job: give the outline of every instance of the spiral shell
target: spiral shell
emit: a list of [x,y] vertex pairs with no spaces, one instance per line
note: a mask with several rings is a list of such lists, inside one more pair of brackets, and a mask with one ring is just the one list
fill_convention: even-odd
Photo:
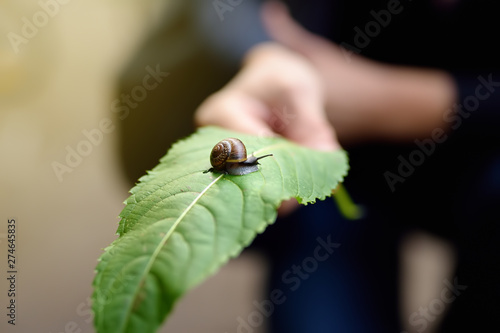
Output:
[[216,144],[212,150],[210,157],[210,161],[213,168],[217,170],[222,171],[226,170],[227,163],[237,163],[245,161],[247,158],[247,154],[246,149],[242,141],[236,138],[228,138],[223,140]]
[[216,144],[211,151],[210,160],[212,167],[211,169],[204,171],[204,173],[212,171],[233,175],[243,175],[257,171],[258,171],[258,160],[268,156],[272,156],[272,154],[268,154],[263,156],[257,157],[253,155],[247,156],[246,148],[242,141],[236,138],[227,138]]

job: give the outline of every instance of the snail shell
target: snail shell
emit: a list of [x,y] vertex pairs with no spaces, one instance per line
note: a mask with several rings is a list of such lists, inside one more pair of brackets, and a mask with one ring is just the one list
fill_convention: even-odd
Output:
[[210,160],[212,168],[205,172],[214,171],[235,175],[244,175],[258,170],[258,160],[264,157],[272,156],[272,154],[256,157],[252,155],[247,156],[246,148],[242,141],[236,138],[228,138],[217,143],[211,151]]
[[210,159],[211,164],[213,168],[219,171],[225,170],[227,163],[237,163],[242,162],[247,160],[247,155],[246,148],[243,143],[239,139],[233,138],[228,138],[221,141],[215,145],[211,152]]

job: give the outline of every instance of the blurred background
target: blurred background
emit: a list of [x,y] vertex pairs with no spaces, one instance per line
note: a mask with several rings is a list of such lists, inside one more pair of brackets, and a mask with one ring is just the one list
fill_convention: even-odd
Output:
[[[149,36],[154,35],[167,15],[174,15],[176,3],[155,0],[115,1],[74,0],[65,2],[47,1],[0,1],[0,243],[1,263],[0,302],[2,310],[0,332],[93,332],[90,310],[91,285],[97,260],[102,251],[115,237],[119,214],[134,180],[146,171],[133,166],[133,176],[127,177],[119,153],[122,113],[113,113],[113,103],[128,80],[121,77]],[[236,331],[236,318],[252,311],[252,301],[259,298],[266,265],[257,256],[247,255],[231,263],[181,302],[163,331],[180,332],[215,332]],[[8,284],[6,279],[7,221],[11,217],[17,221],[17,317],[15,327],[8,324],[5,314]],[[180,111],[168,113],[168,123],[185,135],[192,131],[191,116]],[[156,145],[158,155],[147,159],[151,169],[172,143],[164,139]],[[173,72],[163,83],[170,86],[182,85],[182,77]],[[142,143],[127,142],[133,149],[149,155]],[[164,52],[172,51],[182,58],[182,52],[163,44]],[[83,142],[90,142],[85,134],[93,133],[93,142],[90,147]],[[141,78],[148,73],[143,66],[137,73]],[[80,159],[72,155],[72,151],[83,152]],[[176,115],[184,116],[181,124],[175,119]],[[157,61],[150,62],[151,69],[156,69]],[[162,63],[161,71],[172,71]],[[175,132],[170,138],[180,138]],[[107,127],[101,127],[103,119]]]
[[[16,326],[8,325],[2,311],[0,332],[93,332],[90,309],[91,285],[97,260],[103,249],[114,240],[120,211],[134,181],[153,167],[173,142],[193,132],[192,113],[206,96],[217,89],[232,76],[239,64],[218,55],[193,34],[191,40],[175,32],[182,31],[190,37],[192,23],[185,13],[185,3],[180,1],[142,0],[117,1],[77,0],[69,1],[43,0],[37,1],[0,1],[0,158],[0,248],[1,258],[0,306],[5,310],[7,283],[6,278],[7,220],[15,217],[17,228],[16,252],[17,268],[17,311]],[[264,284],[268,268],[265,259],[255,253],[248,252],[229,264],[182,300],[162,331],[179,332],[237,332],[238,317],[246,318],[255,308],[253,302],[265,299]],[[442,287],[441,282],[453,267],[452,251],[439,241],[424,235],[415,235],[401,252],[405,263],[403,278],[414,286],[406,292],[409,297],[402,310],[405,318],[421,304],[427,304]],[[252,332],[265,332],[267,326],[263,325]]]

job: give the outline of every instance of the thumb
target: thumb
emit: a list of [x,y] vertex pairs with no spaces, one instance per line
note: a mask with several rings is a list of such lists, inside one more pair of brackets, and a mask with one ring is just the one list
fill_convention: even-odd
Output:
[[274,40],[288,47],[297,51],[300,49],[307,49],[307,45],[319,38],[306,30],[295,21],[291,16],[285,4],[280,1],[268,1],[263,4],[261,14],[264,25],[267,31]]
[[310,32],[304,28],[292,18],[285,4],[279,1],[267,1],[262,6],[261,16],[265,27],[268,33],[274,40],[287,47],[303,55],[315,63],[320,64],[326,61],[341,60],[343,56],[338,47],[325,39]]

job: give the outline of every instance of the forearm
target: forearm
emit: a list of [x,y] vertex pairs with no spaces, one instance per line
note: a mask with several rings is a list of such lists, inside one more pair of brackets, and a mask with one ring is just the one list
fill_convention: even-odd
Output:
[[380,131],[379,135],[387,134],[391,137],[405,139],[429,136],[434,128],[440,128],[447,129],[448,125],[444,120],[444,116],[452,106],[456,99],[457,92],[453,79],[447,73],[438,70],[394,67],[388,71],[384,86],[386,91],[381,95],[383,99],[379,105],[381,116],[381,123],[377,126]]
[[[457,94],[455,84],[451,76],[442,71],[436,70],[384,65],[371,62],[361,64],[357,64],[366,74],[359,84],[364,87],[356,91],[361,95],[350,97],[356,100],[348,107],[353,108],[352,112],[355,119],[348,119],[355,124],[346,127],[351,130],[355,129],[355,140],[377,139],[384,140],[411,140],[416,138],[429,136],[434,128],[442,128],[446,130],[449,124],[445,122],[445,115],[455,102]],[[338,117],[336,107],[329,107],[327,113],[341,136],[349,138],[349,133],[345,133],[335,123]]]

